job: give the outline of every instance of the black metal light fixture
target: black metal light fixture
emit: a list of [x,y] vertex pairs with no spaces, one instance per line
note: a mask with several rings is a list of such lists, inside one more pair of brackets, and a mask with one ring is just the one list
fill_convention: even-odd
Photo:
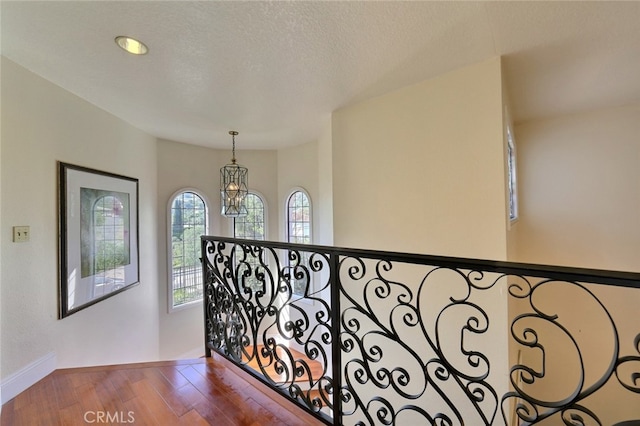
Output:
[[248,193],[248,169],[236,163],[235,152],[235,137],[239,133],[236,131],[228,131],[232,138],[232,156],[231,163],[226,165],[220,169],[221,212],[224,217],[237,217],[246,216],[248,212],[245,205],[245,199]]

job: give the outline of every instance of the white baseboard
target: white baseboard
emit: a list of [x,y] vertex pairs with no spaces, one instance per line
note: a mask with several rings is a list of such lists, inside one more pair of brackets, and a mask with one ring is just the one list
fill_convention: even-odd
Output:
[[205,355],[205,351],[204,347],[200,347],[187,352],[186,352],[180,355],[177,359],[193,359],[202,357]]
[[1,403],[4,404],[28,388],[54,371],[57,365],[57,360],[55,352],[51,352],[12,374],[2,381],[0,385],[0,391]]

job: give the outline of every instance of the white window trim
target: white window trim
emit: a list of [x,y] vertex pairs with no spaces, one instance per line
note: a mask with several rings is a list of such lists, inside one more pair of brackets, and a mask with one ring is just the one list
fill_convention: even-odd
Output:
[[[284,201],[284,241],[289,242],[289,202],[293,194],[297,192],[301,192],[305,194],[309,203],[309,238],[310,240],[309,245],[314,244],[313,235],[314,234],[313,229],[314,225],[313,216],[313,200],[307,190],[302,187],[292,187],[289,191]],[[314,300],[302,299],[299,301],[307,305],[315,305]],[[312,294],[314,291],[314,280],[312,278],[310,282]]]
[[312,199],[307,190],[302,187],[294,187],[290,189],[284,201],[284,241],[289,242],[289,201],[292,195],[296,192],[301,192],[305,194],[309,202],[309,220],[310,226],[309,230],[310,234],[310,244],[314,244],[313,231],[314,224],[313,217],[313,203]]
[[185,192],[192,192],[199,196],[205,202],[205,218],[206,222],[205,227],[207,234],[211,234],[210,224],[211,224],[210,216],[211,212],[209,199],[201,190],[191,187],[185,187],[176,191],[171,195],[167,204],[167,220],[166,224],[167,238],[167,289],[166,287],[168,313],[172,313],[197,306],[202,307],[202,299],[197,300],[177,306],[173,306],[173,300],[172,277],[173,273],[172,258],[172,231],[171,227],[172,213],[172,204],[177,196]]
[[[507,187],[507,214],[510,226],[518,221],[519,217],[518,189],[517,186],[518,181],[517,176],[517,150],[513,133],[510,124],[507,127],[507,180],[508,178]],[[508,169],[511,161],[509,150],[512,154],[512,160],[513,170]],[[511,216],[511,199],[513,199],[513,219]],[[513,178],[511,183],[511,177]]]

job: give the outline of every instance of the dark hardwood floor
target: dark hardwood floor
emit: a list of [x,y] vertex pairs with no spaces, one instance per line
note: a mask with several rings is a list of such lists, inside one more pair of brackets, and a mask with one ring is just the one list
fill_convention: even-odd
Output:
[[0,422],[3,426],[37,426],[101,424],[170,425],[256,425],[319,425],[324,424],[285,399],[219,356],[215,354],[213,358],[57,370],[2,406]]

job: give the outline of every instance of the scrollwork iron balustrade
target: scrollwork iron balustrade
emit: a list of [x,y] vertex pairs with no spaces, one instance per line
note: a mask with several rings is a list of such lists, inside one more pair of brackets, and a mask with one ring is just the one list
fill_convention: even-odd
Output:
[[296,401],[321,417],[327,418],[330,411],[333,383],[331,379],[331,347],[332,341],[330,307],[323,294],[329,291],[329,259],[326,253],[308,253],[300,248],[280,249],[246,242],[211,241],[204,239],[203,246],[205,283],[204,287],[207,348],[215,350],[239,364],[288,397]]
[[[640,323],[636,314],[640,298],[640,274],[521,264],[213,237],[202,237],[206,352],[217,351],[328,424],[385,425],[479,425],[526,424],[603,425],[640,418]],[[620,308],[620,299],[629,306]]]

